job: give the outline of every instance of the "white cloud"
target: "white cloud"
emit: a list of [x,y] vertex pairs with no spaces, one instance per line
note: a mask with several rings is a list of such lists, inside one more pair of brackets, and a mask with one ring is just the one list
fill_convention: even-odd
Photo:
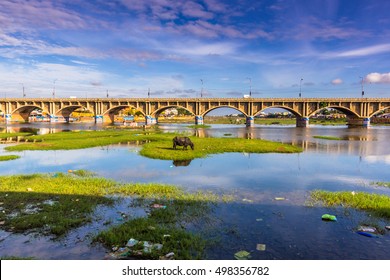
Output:
[[332,57],[357,57],[373,55],[381,53],[390,52],[390,44],[378,44],[380,45],[376,45],[368,47],[355,49],[338,53],[335,53],[329,55]]
[[331,81],[333,82],[330,82],[334,85],[339,85],[343,83],[342,79],[338,78]]
[[388,73],[382,73],[384,74],[378,73],[371,73],[366,76],[365,81],[371,83],[382,83],[389,84],[390,82],[390,72]]

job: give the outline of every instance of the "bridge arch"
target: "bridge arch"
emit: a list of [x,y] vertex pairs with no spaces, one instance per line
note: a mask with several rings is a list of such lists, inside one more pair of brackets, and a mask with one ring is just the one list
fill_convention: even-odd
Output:
[[108,117],[113,124],[115,116],[116,115],[122,110],[128,108],[133,109],[139,112],[143,115],[146,116],[146,114],[139,108],[129,105],[117,105],[119,106],[115,106],[111,108],[110,108],[104,112],[103,113],[102,115]]
[[273,105],[275,106],[270,106],[262,109],[258,111],[253,115],[256,116],[261,113],[261,112],[265,110],[274,108],[279,109],[284,109],[288,111],[294,115],[296,117],[302,117],[302,115],[298,112],[291,108],[287,106],[279,105]]
[[374,112],[369,116],[370,118],[382,111],[387,110],[385,109],[390,109],[390,106],[386,107],[385,107],[378,110]]
[[43,108],[39,107],[41,106],[33,105],[25,105],[18,108],[17,108],[11,112],[12,119],[18,121],[27,122],[29,121],[29,117],[32,111],[39,109],[43,111]]
[[202,113],[201,116],[203,117],[205,116],[212,111],[217,110],[215,109],[226,108],[233,109],[238,111],[244,115],[246,117],[248,117],[248,114],[242,110],[241,110],[238,108],[234,106],[226,105],[219,105],[221,106],[216,106],[209,109]]
[[152,116],[154,116],[158,117],[160,113],[161,114],[164,111],[168,109],[174,108],[178,108],[183,109],[190,113],[191,115],[195,115],[196,114],[187,108],[179,105],[171,105],[169,106],[164,106],[160,108],[159,108],[152,113]]
[[316,110],[315,110],[309,114],[308,113],[308,117],[310,117],[322,110],[329,108],[335,109],[339,111],[340,111],[346,115],[350,117],[360,117],[357,113],[350,109],[342,106],[334,105],[328,105],[330,106],[325,106]]

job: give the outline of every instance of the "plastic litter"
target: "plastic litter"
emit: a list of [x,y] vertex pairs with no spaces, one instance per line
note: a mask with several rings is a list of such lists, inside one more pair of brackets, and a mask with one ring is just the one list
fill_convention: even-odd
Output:
[[34,190],[31,188],[27,188],[27,189],[28,192],[32,192]]
[[364,226],[360,226],[358,229],[358,231],[366,232],[375,233],[377,232],[377,229],[374,227]]
[[355,232],[357,233],[364,236],[368,237],[377,238],[378,236],[374,234],[367,232],[359,231]]
[[265,251],[266,249],[266,245],[264,244],[257,244],[256,246],[256,250],[261,251]]
[[234,256],[237,260],[246,260],[250,258],[251,257],[249,252],[248,252],[244,250],[238,252],[236,252]]
[[254,201],[249,199],[244,198],[244,199],[241,200],[245,202],[251,203]]
[[160,256],[159,259],[162,260],[172,260],[174,257],[174,252],[171,252],[169,253],[164,256]]
[[257,218],[256,221],[259,222],[263,221],[263,219],[261,218]]
[[160,204],[154,204],[150,206],[153,208],[158,209],[166,209],[167,206]]
[[285,200],[285,198],[283,197],[275,197],[274,199],[278,201]]
[[388,230],[390,230],[390,226],[386,226],[384,227]]
[[127,247],[132,247],[136,245],[136,243],[137,245],[139,241],[135,239],[131,238],[130,238],[127,243],[126,246]]
[[331,221],[337,221],[337,220],[336,216],[328,214],[324,214],[323,216],[322,214],[322,220]]

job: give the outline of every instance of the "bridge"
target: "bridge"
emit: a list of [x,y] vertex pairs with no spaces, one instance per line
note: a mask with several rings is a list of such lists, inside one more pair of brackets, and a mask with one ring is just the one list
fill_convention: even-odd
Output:
[[254,125],[254,117],[264,110],[270,108],[282,108],[292,113],[296,118],[297,127],[308,127],[310,117],[325,108],[331,108],[339,110],[347,116],[347,126],[360,126],[365,127],[369,126],[371,117],[381,111],[390,108],[390,98],[1,98],[0,103],[0,109],[3,114],[6,123],[14,121],[28,122],[31,112],[38,109],[48,113],[52,122],[58,121],[58,116],[68,120],[72,112],[78,109],[83,108],[92,112],[96,123],[108,123],[114,121],[114,116],[120,111],[127,108],[132,108],[142,113],[145,118],[145,124],[149,125],[157,123],[159,114],[168,108],[183,108],[193,115],[195,124],[203,124],[204,116],[217,108],[231,108],[239,111],[246,116],[246,125],[249,127]]

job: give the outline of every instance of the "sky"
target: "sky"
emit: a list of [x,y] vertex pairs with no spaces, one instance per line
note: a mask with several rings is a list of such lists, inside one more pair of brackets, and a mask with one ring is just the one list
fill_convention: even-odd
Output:
[[190,0],[186,1],[168,0],[71,0],[48,1],[44,0],[0,0],[0,97],[42,97],[89,97],[147,97],[149,92],[151,97],[226,97],[237,98],[250,93],[256,98],[297,97],[301,93],[302,97],[361,97],[362,86],[366,97],[390,97],[390,1],[384,0],[285,0]]

